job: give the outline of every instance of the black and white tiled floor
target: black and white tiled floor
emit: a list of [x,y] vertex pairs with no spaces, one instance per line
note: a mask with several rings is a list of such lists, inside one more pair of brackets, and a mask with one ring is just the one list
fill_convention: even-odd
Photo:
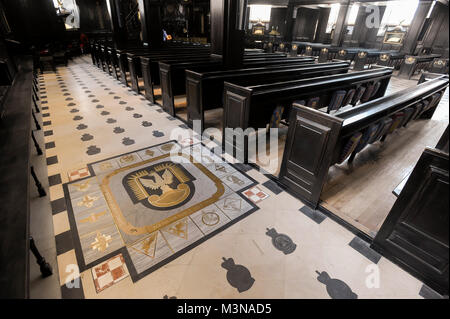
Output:
[[[70,62],[68,67],[59,67],[57,73],[45,73],[40,79],[41,106],[44,114],[43,123],[50,203],[56,246],[58,275],[63,298],[162,298],[167,295],[182,298],[417,298],[433,296],[428,289],[418,280],[370,249],[367,244],[326,216],[308,208],[300,201],[290,195],[266,176],[247,165],[236,166],[258,183],[258,190],[265,194],[257,204],[260,209],[136,282],[128,275],[98,293],[92,270],[88,269],[79,274],[69,265],[77,265],[77,261],[62,184],[89,176],[88,164],[177,139],[170,134],[175,129],[190,133],[184,123],[165,114],[159,106],[150,103],[92,65],[86,56]],[[74,287],[63,284],[80,277],[79,285]]]

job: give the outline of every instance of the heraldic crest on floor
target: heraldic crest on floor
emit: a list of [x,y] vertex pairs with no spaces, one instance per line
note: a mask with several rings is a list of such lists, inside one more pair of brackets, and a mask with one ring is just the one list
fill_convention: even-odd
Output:
[[91,164],[87,165],[91,175],[84,179],[71,182],[64,185],[66,199],[78,263],[81,271],[85,270],[121,253],[133,280],[136,281],[259,208],[241,194],[258,183],[200,143],[183,147],[175,141],[165,143]]

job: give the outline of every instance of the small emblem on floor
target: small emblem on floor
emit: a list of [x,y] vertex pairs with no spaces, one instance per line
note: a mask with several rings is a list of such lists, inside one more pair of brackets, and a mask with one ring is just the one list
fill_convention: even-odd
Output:
[[229,259],[223,257],[224,262],[222,263],[222,267],[228,271],[226,277],[228,282],[241,293],[246,291],[250,289],[255,281],[252,277],[250,271],[244,266],[236,264],[232,258],[227,258]]
[[291,238],[284,234],[280,234],[273,228],[269,229],[268,227],[267,230],[266,235],[267,235],[272,238],[272,244],[273,244],[275,248],[281,251],[285,254],[290,254],[294,252],[297,246],[292,240]]

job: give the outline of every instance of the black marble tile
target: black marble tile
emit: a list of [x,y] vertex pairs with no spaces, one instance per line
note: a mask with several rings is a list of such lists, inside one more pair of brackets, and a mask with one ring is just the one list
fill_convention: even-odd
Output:
[[283,191],[283,189],[275,182],[271,180],[269,180],[262,184],[262,185],[267,188],[271,191],[276,195],[277,195]]
[[326,215],[325,215],[321,212],[317,210],[314,210],[309,207],[305,205],[299,210],[308,217],[310,218],[318,224],[322,223],[326,218]]
[[57,156],[51,156],[53,157],[49,157],[46,159],[47,165],[52,165],[58,163],[58,159]]
[[51,186],[58,185],[62,183],[62,180],[60,174],[56,174],[56,175],[49,176],[48,178],[49,182],[49,186]]
[[55,147],[55,142],[47,142],[49,143],[45,143],[45,149],[51,149]]
[[42,110],[47,110],[50,108],[48,106],[44,106],[43,105]]
[[444,299],[444,297],[426,285],[424,284],[421,288],[419,292],[419,295],[425,299]]
[[43,126],[48,126],[52,124],[52,122],[50,121],[44,121],[43,124]]
[[44,136],[52,136],[53,135],[53,131],[51,130],[46,130],[48,131],[44,131]]
[[52,213],[54,215],[63,211],[66,210],[66,202],[64,197],[50,202],[51,203]]
[[56,248],[57,255],[60,255],[65,253],[75,248],[74,247],[71,231],[66,231],[66,232],[59,234],[55,236]]
[[83,289],[82,282],[81,278],[78,278],[73,281],[74,287],[70,288],[65,285],[61,286],[61,295],[62,299],[85,299]]
[[243,163],[237,163],[233,165],[236,166],[239,170],[243,172],[247,172],[251,170],[252,168],[251,166]]
[[349,246],[353,248],[368,259],[375,264],[377,264],[381,258],[381,255],[377,253],[377,252],[370,248],[370,244],[358,237],[355,237],[349,244]]

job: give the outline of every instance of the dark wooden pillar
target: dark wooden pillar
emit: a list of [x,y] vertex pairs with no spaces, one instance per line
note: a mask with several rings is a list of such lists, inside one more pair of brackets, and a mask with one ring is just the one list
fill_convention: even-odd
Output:
[[419,36],[424,24],[429,11],[431,7],[432,3],[431,1],[420,1],[409,29],[407,34],[401,51],[408,54],[414,54]]
[[431,48],[433,45],[435,40],[438,36],[442,26],[442,24],[447,24],[448,29],[448,6],[445,5],[437,1],[430,16],[430,21],[431,19],[430,25],[424,37],[423,42],[423,48]]
[[106,1],[111,24],[111,30],[113,35],[113,39],[115,47],[119,49],[125,47],[126,45],[127,38],[125,22],[124,22],[120,12],[120,0],[108,0]]
[[289,42],[293,40],[293,35],[294,19],[293,14],[294,16],[294,10],[295,8],[292,0],[289,0],[288,6],[287,9],[286,16],[285,21],[286,19],[286,24],[285,41]]
[[138,0],[142,32],[142,38],[144,46],[149,46],[153,48],[157,47],[156,48],[160,47],[163,43],[162,21],[161,14],[161,0]]
[[[378,46],[377,45],[377,33],[378,35],[379,28],[375,27],[371,27],[373,28],[368,28],[365,37],[365,46],[370,48]],[[379,17],[379,18],[380,24],[386,10],[386,6],[378,6],[380,16]]]
[[350,0],[345,1],[347,2],[341,4],[339,12],[335,30],[334,31],[334,35],[331,43],[333,47],[334,46],[341,46],[345,35],[347,22],[350,11]]
[[245,19],[245,10],[247,6],[243,7],[243,0],[211,0],[211,44],[212,54],[214,54],[222,56],[224,66],[228,68],[236,68],[241,66],[242,64],[244,52],[244,37],[243,22]]
[[319,8],[319,16],[317,28],[315,37],[314,42],[319,43],[323,43],[325,39],[327,24],[331,10],[331,8]]
[[361,5],[359,8],[352,35],[351,36],[351,41],[350,45],[353,46],[360,46],[360,43],[364,43],[366,38],[367,29],[366,22],[367,15],[366,11],[366,7]]

